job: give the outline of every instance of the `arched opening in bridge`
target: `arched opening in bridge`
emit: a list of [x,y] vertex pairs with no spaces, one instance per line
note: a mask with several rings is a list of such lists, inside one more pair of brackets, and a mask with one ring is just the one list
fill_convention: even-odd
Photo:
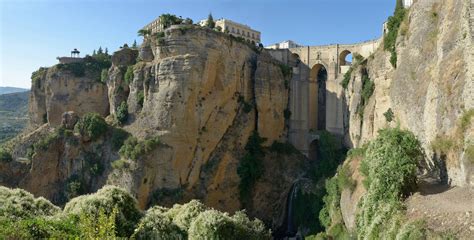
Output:
[[326,126],[326,92],[327,94],[326,85],[328,74],[325,66],[321,64],[317,64],[312,67],[310,77],[310,93],[311,97],[310,110],[310,129],[315,130],[325,130]]
[[350,51],[346,50],[345,50],[343,51],[342,51],[339,57],[339,65],[342,66],[347,66],[352,64],[353,60],[353,55]]
[[298,66],[298,64],[299,64],[301,60],[300,61],[300,56],[298,54],[294,53],[290,55],[290,65],[293,66]]

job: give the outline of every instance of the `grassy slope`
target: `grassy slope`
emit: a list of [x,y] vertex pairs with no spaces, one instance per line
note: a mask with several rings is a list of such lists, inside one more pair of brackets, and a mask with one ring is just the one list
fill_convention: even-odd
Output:
[[26,126],[28,118],[28,105],[29,91],[25,92],[21,92],[17,93],[5,94],[0,95],[0,143],[4,142],[9,139],[13,137],[20,132]]

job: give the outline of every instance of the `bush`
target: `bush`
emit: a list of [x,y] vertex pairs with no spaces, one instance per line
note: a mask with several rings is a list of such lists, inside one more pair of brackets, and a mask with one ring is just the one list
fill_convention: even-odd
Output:
[[21,189],[12,189],[0,186],[0,218],[8,219],[11,221],[16,221],[22,219],[26,219],[35,217],[52,216],[58,214],[61,210],[50,202],[42,197],[36,198],[28,192]]
[[367,76],[369,75],[364,74],[362,77],[362,83],[361,96],[361,100],[358,106],[357,112],[358,112],[360,117],[362,118],[363,116],[364,110],[371,96],[372,96],[375,89],[375,85],[373,81]]
[[292,68],[289,66],[285,64],[280,64],[279,66],[283,75],[284,79],[285,78],[291,77],[292,73]]
[[120,148],[119,152],[122,157],[134,160],[138,160],[141,156],[145,155],[155,149],[160,143],[159,137],[155,137],[149,138],[143,141],[139,141],[135,138],[133,137],[129,137],[124,143],[124,145]]
[[391,108],[390,108],[383,114],[387,122],[392,122],[393,120],[394,114]]
[[103,69],[101,72],[101,81],[102,83],[106,83],[108,79],[108,69]]
[[137,104],[141,107],[143,107],[144,101],[144,93],[143,91],[139,91],[137,95]]
[[167,209],[162,208],[157,206],[152,208],[148,210],[138,225],[139,226],[135,231],[134,236],[138,239],[152,239],[175,240],[187,239],[187,233],[181,229],[175,224],[173,223],[172,218],[166,215]]
[[6,149],[2,148],[0,148],[0,162],[11,162],[13,159],[11,154]]
[[0,238],[5,239],[75,239],[80,237],[80,233],[77,227],[75,219],[66,217],[58,218],[35,217],[13,221],[0,217]]
[[265,228],[263,223],[258,220],[250,221],[244,213],[238,211],[232,218],[226,213],[222,213],[215,210],[207,210],[199,215],[192,223],[189,230],[189,240],[200,239],[247,239],[251,240],[269,239],[271,238],[270,233]]
[[116,230],[115,223],[118,210],[115,206],[111,213],[107,215],[103,207],[100,207],[98,213],[99,214],[93,213],[89,213],[83,212],[80,216],[79,224],[79,228],[81,233],[81,237],[84,239],[116,239]]
[[270,147],[270,151],[275,152],[279,154],[284,154],[288,155],[300,152],[290,143],[288,142],[283,143],[276,141],[274,141]]
[[117,120],[120,124],[124,124],[128,119],[128,105],[126,101],[124,101],[117,107],[115,115]]
[[260,137],[257,131],[254,131],[249,138],[247,143],[245,147],[246,152],[244,156],[240,159],[238,167],[237,172],[240,178],[239,188],[240,196],[241,201],[244,206],[250,203],[251,196],[253,189],[254,185],[259,178],[263,175],[264,171],[264,167],[262,161],[262,159],[265,155],[261,145],[266,139]]
[[341,85],[345,90],[347,89],[350,82],[350,81],[352,74],[353,68],[351,67],[344,75],[344,77],[341,83]]
[[396,42],[400,26],[405,17],[406,13],[406,10],[401,2],[401,0],[397,0],[397,3],[395,11],[393,16],[389,17],[387,24],[388,29],[388,33],[384,36],[384,49],[391,52],[391,56],[390,61],[393,67],[396,68],[397,58],[396,46]]
[[124,80],[126,84],[130,84],[133,80],[134,76],[134,66],[132,65],[130,66],[128,66],[126,71],[124,75]]
[[124,130],[120,128],[113,128],[112,132],[111,139],[112,148],[115,150],[119,150],[123,145],[125,141],[130,135],[129,133]]
[[99,138],[100,137],[107,131],[108,127],[107,123],[105,121],[99,114],[95,113],[90,113],[86,114],[79,120],[75,126],[75,132],[77,132],[82,136],[84,136],[88,138],[93,141]]
[[367,188],[367,194],[363,196],[359,206],[360,211],[357,217],[357,228],[360,236],[371,236],[371,238],[383,238],[380,233],[387,233],[388,229],[383,229],[389,224],[379,224],[380,218],[385,218],[386,222],[395,221],[401,221],[396,216],[401,215],[403,198],[407,196],[416,189],[416,173],[418,164],[423,158],[423,153],[419,142],[414,135],[410,132],[396,128],[392,129],[381,129],[377,138],[369,144],[365,157],[362,162],[365,166],[366,170],[360,171],[365,175]]
[[101,209],[103,209],[105,215],[110,216],[113,212],[113,208],[116,207],[117,211],[116,219],[115,220],[116,232],[119,237],[126,237],[130,236],[141,217],[141,213],[137,207],[137,202],[129,193],[122,189],[114,186],[105,186],[94,194],[80,196],[75,198],[68,202],[64,208],[64,213],[67,214],[80,216],[84,214],[98,218],[100,214]]

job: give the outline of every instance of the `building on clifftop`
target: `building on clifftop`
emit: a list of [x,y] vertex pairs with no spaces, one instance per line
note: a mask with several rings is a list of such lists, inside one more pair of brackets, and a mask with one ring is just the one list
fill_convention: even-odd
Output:
[[269,49],[285,49],[294,48],[303,47],[303,45],[298,44],[295,42],[291,40],[287,40],[282,42],[273,44],[266,47],[264,48]]
[[412,3],[413,5],[413,0],[402,0],[403,4],[404,7],[407,8],[411,7]]
[[[260,32],[253,29],[247,25],[238,23],[230,20],[222,18],[223,19],[216,20],[215,22],[215,26],[216,28],[220,28],[222,32],[225,32],[230,34],[236,37],[240,37],[255,43],[260,43],[261,41],[261,34]],[[202,19],[199,23],[200,26],[206,26],[207,23],[207,19],[203,20]]]

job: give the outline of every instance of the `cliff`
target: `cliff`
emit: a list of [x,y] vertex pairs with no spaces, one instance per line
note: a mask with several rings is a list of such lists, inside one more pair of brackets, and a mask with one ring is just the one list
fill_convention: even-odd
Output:
[[[30,100],[31,132],[21,135],[7,145],[12,154],[13,161],[0,163],[0,181],[3,185],[21,187],[38,196],[44,196],[56,203],[61,203],[79,194],[95,191],[107,182],[124,187],[136,196],[141,209],[157,202],[169,206],[175,203],[197,198],[217,209],[233,212],[243,208],[239,193],[240,178],[237,170],[246,150],[248,139],[256,132],[264,141],[261,147],[266,156],[261,159],[265,169],[256,186],[250,190],[251,199],[246,208],[251,216],[259,216],[268,224],[276,226],[280,223],[285,206],[286,197],[293,182],[307,171],[307,158],[296,153],[273,154],[269,147],[273,142],[286,142],[287,126],[285,115],[288,103],[287,77],[280,64],[264,51],[223,33],[188,25],[167,28],[164,37],[148,36],[140,49],[123,48],[110,56],[111,66],[101,71],[96,60],[86,58],[84,63],[63,64],[41,69],[33,74],[33,82]],[[106,117],[107,125],[98,137],[86,136],[77,126],[76,121],[91,125],[90,111]],[[96,127],[85,128],[96,132]]]

